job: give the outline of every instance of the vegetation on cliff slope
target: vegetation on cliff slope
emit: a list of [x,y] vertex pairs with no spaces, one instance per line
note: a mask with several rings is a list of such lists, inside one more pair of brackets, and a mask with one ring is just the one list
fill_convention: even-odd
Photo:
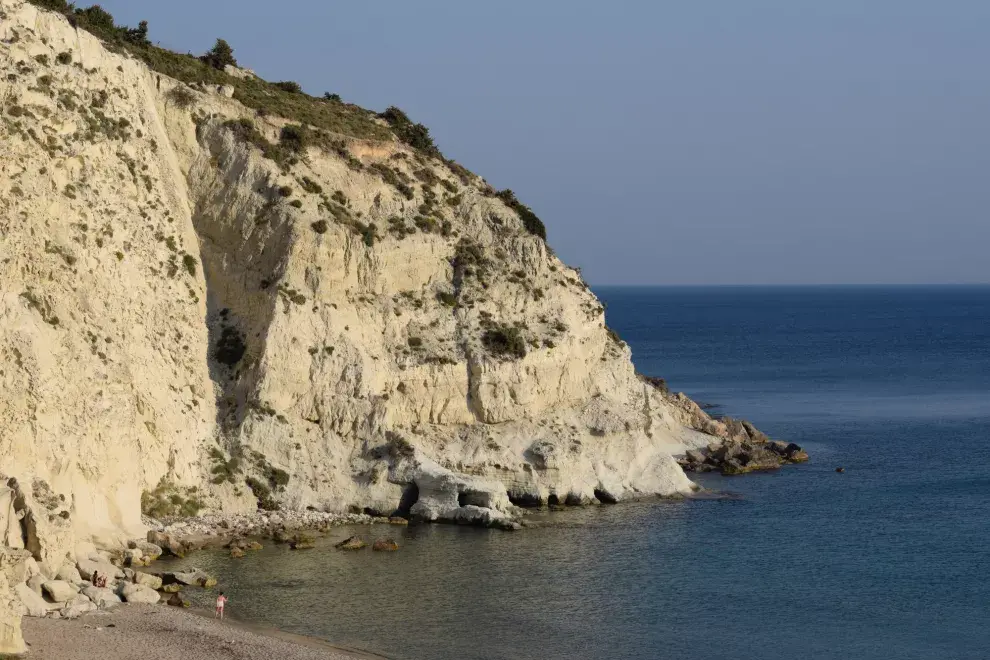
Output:
[[[189,84],[198,83],[233,86],[235,99],[261,116],[270,115],[298,122],[296,129],[305,133],[306,127],[359,139],[386,141],[397,139],[426,157],[439,159],[467,186],[477,177],[458,163],[444,156],[434,142],[428,127],[412,121],[405,112],[393,106],[378,114],[355,105],[342,102],[338,94],[326,93],[320,99],[304,93],[300,85],[291,81],[269,82],[255,76],[232,76],[226,72],[226,66],[237,66],[233,46],[219,38],[212,48],[201,56],[177,53],[152,44],[148,37],[148,22],[142,20],[137,28],[116,25],[113,16],[98,5],[81,9],[65,0],[27,0],[36,6],[63,14],[75,27],[86,30],[102,40],[109,50],[132,54],[155,71]],[[546,227],[530,208],[519,202],[511,190],[495,191],[488,187],[487,194],[497,196],[518,214],[528,232],[546,241]],[[285,166],[293,156],[284,152],[285,135],[280,145],[260,145],[267,155]],[[333,136],[322,135],[320,141],[341,154],[353,169],[360,169],[360,163],[338,144],[331,144]],[[180,107],[187,107],[191,100],[187,92],[175,91],[171,98]],[[251,134],[250,123],[246,122],[242,129]]]

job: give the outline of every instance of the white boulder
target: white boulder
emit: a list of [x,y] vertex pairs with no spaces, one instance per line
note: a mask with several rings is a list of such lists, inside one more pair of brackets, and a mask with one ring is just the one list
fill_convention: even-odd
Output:
[[158,592],[146,586],[130,583],[124,583],[120,589],[119,593],[123,600],[129,603],[138,603],[155,604],[159,602],[160,596]]
[[45,582],[42,586],[44,593],[55,602],[68,602],[78,594],[79,589],[74,584],[61,580],[50,580]]

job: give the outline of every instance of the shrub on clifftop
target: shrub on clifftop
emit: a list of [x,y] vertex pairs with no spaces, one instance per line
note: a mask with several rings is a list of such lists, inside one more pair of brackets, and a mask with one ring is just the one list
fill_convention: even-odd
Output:
[[223,71],[227,65],[233,66],[237,66],[236,60],[233,56],[233,48],[224,40],[218,38],[213,48],[200,58],[203,62],[215,69]]

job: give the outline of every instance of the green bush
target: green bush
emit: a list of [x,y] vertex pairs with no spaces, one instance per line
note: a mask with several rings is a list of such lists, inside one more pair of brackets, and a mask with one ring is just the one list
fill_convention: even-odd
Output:
[[526,343],[519,328],[501,325],[486,330],[482,336],[482,343],[493,355],[501,357],[512,357],[520,359],[526,356]]
[[117,29],[114,23],[113,16],[99,5],[94,5],[85,9],[75,9],[75,16],[79,27],[88,28],[93,28],[100,31],[108,32],[112,32]]
[[192,255],[188,254],[183,254],[183,264],[189,275],[194,277],[196,274],[197,261]]
[[288,125],[282,128],[280,135],[280,145],[289,150],[298,153],[302,153],[309,145],[311,141],[311,136],[309,131],[305,126],[299,125]]
[[441,157],[439,150],[435,145],[427,127],[419,123],[413,123],[405,112],[395,106],[391,106],[378,115],[388,123],[399,140],[420,151],[432,156]]
[[341,102],[342,100],[340,95],[335,93],[325,92],[322,98],[327,101]]
[[292,192],[292,188],[288,186],[282,186],[277,189],[278,194],[282,197],[287,197],[291,196]]
[[71,64],[73,59],[71,52],[66,51],[58,54],[56,60],[59,64],[66,65]]
[[203,505],[196,496],[197,488],[181,488],[163,478],[153,491],[144,491],[141,496],[141,510],[144,515],[157,519],[180,517],[192,517],[197,516]]
[[195,94],[183,85],[178,85],[166,93],[166,99],[171,102],[177,107],[181,109],[187,109],[193,105],[196,99]]
[[311,224],[313,231],[319,234],[324,234],[328,229],[328,224],[326,221],[321,219]]
[[546,239],[546,230],[542,221],[533,213],[531,209],[518,201],[513,191],[506,189],[496,193],[496,196],[503,201],[506,205],[517,213],[522,221],[526,230],[531,234],[538,236],[545,241]]
[[281,81],[279,82],[272,83],[276,88],[289,93],[298,94],[303,92],[302,88],[299,83],[292,81]]
[[320,194],[323,192],[323,188],[319,184],[308,177],[304,176],[301,181],[301,185],[306,192],[313,194]]
[[225,40],[218,38],[213,48],[200,58],[207,65],[219,71],[223,71],[227,65],[233,66],[237,67],[237,62],[233,55],[233,49]]

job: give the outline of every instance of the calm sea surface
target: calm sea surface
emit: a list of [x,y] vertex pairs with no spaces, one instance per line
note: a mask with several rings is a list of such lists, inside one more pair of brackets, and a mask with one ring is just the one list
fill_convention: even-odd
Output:
[[404,659],[560,658],[715,659],[935,659],[990,658],[990,287],[931,288],[726,288],[600,289],[610,324],[630,343],[637,368],[714,407],[713,412],[748,418],[773,437],[799,442],[811,452],[812,462],[770,474],[737,477],[701,476],[699,482],[733,497],[620,505],[550,515],[550,525],[516,534],[445,526],[380,529],[396,535],[403,548],[395,554],[333,552],[327,547],[349,530],[330,536],[318,550],[295,553],[274,545],[233,564],[224,554],[199,554],[185,561],[218,574],[234,615]]

